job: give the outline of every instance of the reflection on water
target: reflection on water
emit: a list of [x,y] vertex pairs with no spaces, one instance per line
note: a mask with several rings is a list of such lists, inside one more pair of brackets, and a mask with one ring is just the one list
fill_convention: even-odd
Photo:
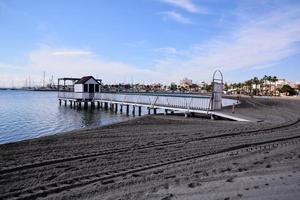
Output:
[[129,116],[113,113],[109,111],[97,110],[82,110],[70,109],[70,107],[59,106],[56,92],[41,92],[19,91],[0,91],[0,144],[10,142],[33,138],[46,135],[78,129],[88,127],[92,127],[110,124],[126,120],[134,116]]

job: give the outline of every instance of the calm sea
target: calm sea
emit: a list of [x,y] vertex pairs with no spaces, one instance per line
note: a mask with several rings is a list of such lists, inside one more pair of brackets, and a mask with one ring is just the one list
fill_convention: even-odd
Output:
[[57,92],[42,92],[5,90],[0,90],[0,144],[38,137],[52,134],[62,132],[89,127],[93,127],[101,125],[106,125],[127,120],[134,117],[119,114],[111,113],[110,111],[106,111],[94,109],[93,111],[89,110],[76,110],[69,107],[59,106],[57,96]]

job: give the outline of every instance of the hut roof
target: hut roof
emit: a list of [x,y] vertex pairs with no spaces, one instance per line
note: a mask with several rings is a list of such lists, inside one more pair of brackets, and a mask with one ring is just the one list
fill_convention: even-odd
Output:
[[93,79],[99,84],[100,84],[98,80],[97,80],[92,76],[85,76],[83,77],[74,84],[83,84],[92,78]]

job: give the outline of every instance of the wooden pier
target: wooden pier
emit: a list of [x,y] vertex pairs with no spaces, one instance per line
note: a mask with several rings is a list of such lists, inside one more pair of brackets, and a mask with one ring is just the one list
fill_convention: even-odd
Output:
[[[171,93],[162,94],[164,93],[128,93],[120,92],[116,93],[110,92],[101,92],[101,80],[97,80],[91,76],[87,76],[80,79],[68,78],[63,78],[58,81],[59,88],[63,88],[65,89],[59,89],[58,94],[59,104],[66,106],[69,104],[71,108],[86,109],[90,108],[93,109],[100,109],[109,110],[116,113],[117,112],[124,113],[129,116],[130,112],[130,106],[132,115],[142,115],[142,106],[148,110],[148,114],[157,114],[157,109],[164,110],[164,114],[169,114],[176,112],[180,112],[184,113],[185,117],[194,115],[195,114],[199,114],[207,116],[213,119],[218,116],[224,118],[240,121],[247,121],[247,120],[219,112],[222,107],[222,98],[220,94],[217,99],[209,96],[192,95]],[[72,81],[72,86],[66,86],[65,81]],[[64,80],[64,85],[60,87],[60,81]]]

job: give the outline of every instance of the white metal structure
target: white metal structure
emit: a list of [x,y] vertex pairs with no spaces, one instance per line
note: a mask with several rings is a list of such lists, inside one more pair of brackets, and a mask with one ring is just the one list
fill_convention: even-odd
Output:
[[[212,88],[211,105],[211,110],[221,110],[222,108],[222,104],[223,86],[223,75],[220,70],[216,70],[213,75]],[[217,73],[219,73],[220,77],[218,78],[216,78]]]
[[[210,102],[210,98],[207,96],[190,95],[170,94],[143,93],[94,93],[93,101],[96,102],[98,101],[103,102],[116,103],[120,104],[129,105],[143,106],[151,108],[162,108],[162,107],[166,108],[183,109],[189,112],[191,110],[201,110],[208,111],[210,107],[209,108]],[[64,100],[64,99],[73,100],[79,100],[81,101],[90,100],[90,93],[60,92],[58,94],[58,98]]]
[[[167,94],[145,93],[95,93],[94,97],[92,101],[94,103],[98,102],[103,103],[125,105],[130,105],[136,107],[146,107],[150,109],[163,109],[171,111],[178,111],[186,113],[196,113],[203,114],[209,116],[218,116],[229,119],[239,121],[249,121],[244,119],[234,116],[223,113],[217,111],[211,110],[211,98],[208,96],[191,95],[173,94]],[[75,102],[79,99],[80,102],[90,101],[89,93],[60,92],[59,92],[57,97],[61,100],[75,101]]]

